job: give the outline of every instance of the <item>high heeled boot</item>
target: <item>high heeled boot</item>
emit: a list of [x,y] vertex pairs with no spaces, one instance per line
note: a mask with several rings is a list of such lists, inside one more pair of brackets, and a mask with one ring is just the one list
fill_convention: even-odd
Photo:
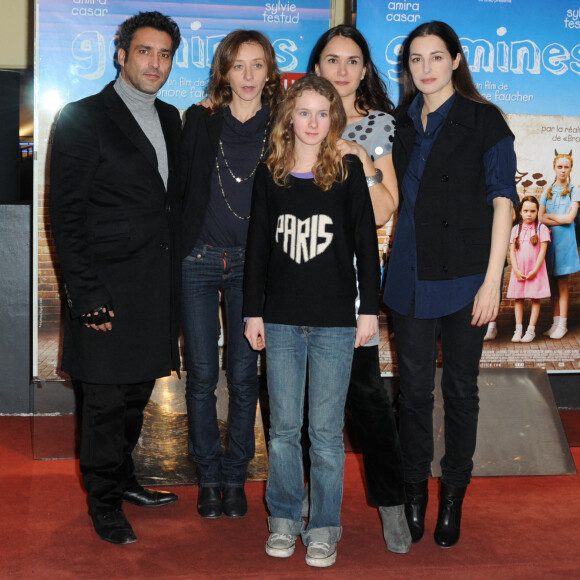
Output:
[[409,483],[405,482],[406,501],[405,506],[405,514],[413,543],[419,542],[422,538],[424,534],[424,523],[428,499],[428,480],[416,483]]
[[458,542],[460,535],[460,528],[462,512],[462,505],[467,487],[456,487],[441,482],[440,493],[440,501],[437,525],[434,534],[435,543],[441,547],[447,548],[453,546]]

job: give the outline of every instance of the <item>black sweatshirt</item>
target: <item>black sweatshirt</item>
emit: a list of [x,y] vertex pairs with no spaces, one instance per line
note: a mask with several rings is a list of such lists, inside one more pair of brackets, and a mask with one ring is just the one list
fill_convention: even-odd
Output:
[[345,327],[356,326],[355,301],[357,295],[354,259],[356,254],[360,295],[359,314],[378,314],[379,267],[376,230],[370,197],[362,166],[357,156],[347,155],[348,177],[343,183],[335,183],[329,191],[323,192],[316,185],[313,179],[302,179],[289,175],[287,187],[277,186],[264,163],[259,166],[254,179],[251,216],[246,252],[243,317],[263,317],[265,322],[300,326]]

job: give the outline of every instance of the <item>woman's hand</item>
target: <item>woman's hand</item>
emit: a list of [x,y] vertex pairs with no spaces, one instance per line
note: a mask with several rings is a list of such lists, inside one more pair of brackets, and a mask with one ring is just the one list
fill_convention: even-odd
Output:
[[364,147],[352,141],[342,139],[338,139],[338,150],[342,156],[349,154],[355,155],[361,160],[365,176],[375,176],[377,168],[383,173],[383,181],[369,188],[370,194],[375,220],[377,227],[382,226],[389,221],[398,207],[399,200],[397,182],[391,155],[386,155],[377,159],[374,164]]
[[499,310],[500,297],[500,285],[490,282],[486,280],[479,289],[475,297],[472,314],[471,326],[481,326],[496,318]]
[[352,141],[346,140],[341,138],[337,140],[337,144],[339,151],[342,156],[349,154],[357,156],[360,159],[364,166],[366,160],[372,164],[372,162],[365,149],[360,145]]
[[248,341],[252,349],[258,351],[262,350],[266,347],[265,338],[265,329],[262,317],[251,317],[246,320],[244,335]]
[[[494,212],[492,228],[490,257],[484,281],[477,293],[474,300],[471,325],[476,326],[482,326],[497,317],[501,295],[501,286],[502,274],[512,226],[512,217],[513,207],[510,199],[503,197],[496,197],[493,201]],[[517,262],[512,255],[512,266]]]
[[213,109],[214,107],[214,102],[209,98],[203,98],[198,104],[207,109]]
[[376,334],[378,331],[378,317],[375,315],[363,315],[358,316],[357,322],[357,326],[355,342],[354,348],[361,347],[368,343]]

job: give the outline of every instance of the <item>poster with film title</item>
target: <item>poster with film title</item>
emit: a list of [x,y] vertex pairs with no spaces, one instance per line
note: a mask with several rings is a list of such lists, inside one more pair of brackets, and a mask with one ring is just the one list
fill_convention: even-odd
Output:
[[[401,2],[358,0],[357,26],[369,41],[374,59],[386,81],[393,101],[398,102],[401,85],[400,51],[405,37],[419,24],[433,20],[444,20],[458,32],[474,81],[480,92],[505,112],[515,137],[515,146],[518,159],[516,181],[519,196],[534,195],[539,200],[543,192],[555,179],[553,164],[555,153],[571,153],[576,164],[571,173],[571,185],[580,185],[580,3],[560,0],[463,0],[460,5],[442,0]],[[497,322],[498,336],[485,342],[481,365],[485,368],[517,368],[544,367],[550,372],[567,372],[580,370],[580,272],[568,276],[569,293],[568,332],[562,339],[553,340],[542,334],[550,327],[552,319],[552,299],[542,299],[535,339],[530,343],[515,343],[511,341],[515,329],[514,300],[505,298],[512,268],[508,261],[503,281],[502,302]],[[381,328],[381,368],[387,374],[398,372],[389,316],[385,316]],[[530,317],[530,300],[524,302],[524,333]]]
[[183,110],[205,98],[213,55],[220,41],[231,31],[239,28],[259,30],[267,36],[274,47],[278,66],[288,82],[306,71],[309,55],[315,41],[329,26],[330,0],[221,0],[209,3],[173,0],[37,0],[37,41],[35,123],[37,193],[36,206],[38,240],[37,249],[37,334],[34,375],[41,379],[61,379],[58,369],[62,309],[60,273],[51,234],[47,208],[50,185],[47,181],[47,158],[50,148],[49,140],[56,115],[65,104],[98,92],[117,76],[115,36],[119,25],[128,17],[140,11],[156,10],[173,18],[181,29],[182,41],[174,59],[171,75],[157,96]]
[[38,82],[40,105],[48,98],[64,103],[76,100],[97,92],[117,75],[115,36],[119,25],[128,17],[139,11],[157,10],[173,18],[180,27],[182,42],[175,56],[171,75],[158,96],[180,109],[184,109],[204,98],[214,53],[218,43],[231,31],[238,28],[259,30],[267,36],[275,49],[278,65],[282,72],[292,74],[305,72],[313,42],[328,26],[330,14],[330,0],[243,0],[223,0],[207,3],[185,1],[143,0],[137,3],[132,0],[38,0],[39,57]]

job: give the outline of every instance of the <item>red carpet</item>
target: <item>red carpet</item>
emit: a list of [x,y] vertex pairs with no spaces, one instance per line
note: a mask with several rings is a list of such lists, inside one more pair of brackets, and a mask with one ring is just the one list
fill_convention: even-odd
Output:
[[[126,546],[109,545],[96,537],[86,513],[85,497],[79,481],[78,460],[33,461],[30,440],[30,418],[0,416],[0,578],[79,579],[266,578],[280,579],[315,578],[343,579],[362,578],[456,578],[467,579],[578,578],[580,566],[580,476],[497,478],[475,478],[466,496],[461,541],[456,547],[446,550],[437,547],[432,540],[437,502],[433,500],[428,507],[426,537],[406,555],[396,555],[386,551],[377,512],[366,505],[359,454],[347,454],[343,515],[343,532],[336,565],[324,570],[309,568],[304,561],[305,549],[299,542],[294,557],[280,560],[268,557],[263,550],[267,534],[263,483],[248,483],[249,515],[243,520],[202,520],[195,511],[197,488],[193,486],[172,487],[180,496],[180,501],[165,508],[149,510],[127,505],[125,509],[139,539],[138,543]],[[577,469],[580,465],[580,448],[573,448]],[[437,482],[431,480],[431,497],[436,498]]]

